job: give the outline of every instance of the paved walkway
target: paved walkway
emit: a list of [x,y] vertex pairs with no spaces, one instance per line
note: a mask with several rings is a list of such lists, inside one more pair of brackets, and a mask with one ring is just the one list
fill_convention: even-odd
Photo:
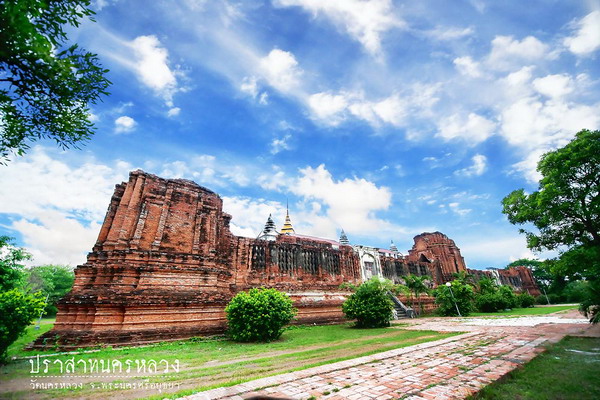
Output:
[[455,319],[426,318],[408,321],[408,329],[467,332],[461,335],[437,341],[394,350],[299,371],[256,380],[230,387],[210,390],[185,397],[190,400],[238,399],[326,399],[330,400],[355,399],[462,399],[531,359],[544,350],[544,344],[557,342],[567,335],[584,335],[600,337],[600,330],[590,326],[575,310],[546,317],[532,317],[489,319],[476,318]]

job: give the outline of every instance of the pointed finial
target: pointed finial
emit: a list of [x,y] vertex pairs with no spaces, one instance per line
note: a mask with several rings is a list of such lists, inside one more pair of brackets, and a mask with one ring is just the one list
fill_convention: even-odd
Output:
[[394,252],[398,252],[398,249],[396,245],[394,244],[393,240],[391,240],[390,249],[390,250]]
[[273,222],[271,214],[269,214],[269,216],[262,232],[259,234],[258,239],[267,240],[272,240],[270,241],[276,240],[278,233],[276,229],[275,223]]
[[286,197],[286,215],[285,222],[281,231],[282,234],[287,234],[287,235],[295,233],[295,231],[292,225],[291,220],[289,216],[289,212],[288,201]]
[[345,245],[350,245],[350,243],[343,229],[341,231],[340,238],[339,240],[340,244]]

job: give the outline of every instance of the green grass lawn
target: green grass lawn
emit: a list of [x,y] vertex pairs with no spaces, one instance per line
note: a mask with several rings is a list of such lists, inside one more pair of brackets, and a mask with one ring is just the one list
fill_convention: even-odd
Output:
[[22,349],[29,343],[42,334],[50,330],[54,325],[55,318],[54,317],[50,318],[43,318],[41,321],[39,330],[36,331],[37,319],[33,324],[26,328],[25,334],[18,339],[13,344],[9,346],[8,350],[8,357],[17,357],[28,356],[35,353],[28,352]]
[[532,308],[519,308],[513,309],[509,311],[504,311],[487,313],[475,312],[468,315],[471,316],[476,317],[485,316],[496,316],[500,317],[509,316],[518,316],[537,315],[541,315],[548,314],[560,311],[569,310],[578,308],[578,306],[570,305],[556,305],[554,306],[549,306],[541,307],[537,306]]
[[[237,343],[224,339],[197,339],[165,343],[152,346],[121,349],[103,349],[97,352],[76,355],[76,360],[104,359],[109,360],[167,360],[170,364],[179,359],[181,372],[167,375],[155,374],[143,380],[147,382],[171,382],[180,384],[175,393],[162,393],[140,390],[102,390],[104,397],[115,395],[125,398],[137,398],[155,396],[160,399],[170,396],[179,396],[215,387],[227,386],[263,377],[311,367],[448,337],[457,333],[441,333],[433,331],[409,331],[397,326],[377,329],[354,329],[348,324],[338,325],[292,327],[285,332],[280,340],[269,343]],[[85,398],[98,394],[98,390],[93,391],[89,386],[95,382],[138,382],[140,378],[122,375],[117,379],[100,380],[93,378],[82,378],[86,383],[81,390],[59,389],[32,391],[29,384],[31,376],[29,360],[18,360],[0,368],[0,398]],[[71,355],[50,356],[51,361],[60,360],[64,361],[75,356]],[[22,350],[12,349],[13,354],[22,354]],[[24,345],[23,339],[18,347]]]
[[593,400],[600,399],[600,338],[591,338],[567,337],[558,343],[549,347],[547,351],[534,359],[523,367],[513,371],[504,378],[491,384],[475,395],[470,397],[471,400],[513,400],[517,399],[544,400],[558,399],[565,400]]

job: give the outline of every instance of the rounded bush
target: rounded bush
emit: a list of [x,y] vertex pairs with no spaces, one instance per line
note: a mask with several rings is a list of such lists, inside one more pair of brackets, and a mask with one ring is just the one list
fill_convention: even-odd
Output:
[[446,285],[439,285],[434,291],[435,301],[438,306],[438,313],[444,316],[458,316],[456,305],[460,309],[461,316],[468,316],[474,309],[474,294],[473,287],[458,280],[452,280],[451,285],[452,293]]
[[498,289],[499,294],[501,295],[504,302],[503,309],[514,308],[518,307],[519,305],[517,296],[511,287],[506,285],[501,285]]
[[388,327],[393,317],[393,304],[388,296],[387,292],[391,287],[390,281],[381,281],[379,278],[375,277],[370,280],[361,284],[353,294],[343,303],[342,309],[347,319],[356,319],[355,327],[364,328]]
[[529,308],[534,306],[536,300],[533,296],[528,293],[525,292],[518,295],[518,299],[520,304],[520,307],[525,308]]
[[233,340],[242,342],[261,341],[265,342],[278,339],[283,332],[284,326],[292,320],[297,311],[293,306],[292,301],[287,295],[275,289],[255,288],[245,292],[240,292],[232,299],[225,309],[228,322],[228,332]]
[[505,309],[507,304],[504,298],[498,293],[484,293],[486,294],[481,294],[476,297],[475,305],[480,312],[494,312]]
[[15,289],[4,292],[0,293],[0,329],[0,365],[4,362],[6,358],[8,347],[21,336],[24,334],[27,327],[40,313],[44,308],[45,302],[41,293],[27,294]]

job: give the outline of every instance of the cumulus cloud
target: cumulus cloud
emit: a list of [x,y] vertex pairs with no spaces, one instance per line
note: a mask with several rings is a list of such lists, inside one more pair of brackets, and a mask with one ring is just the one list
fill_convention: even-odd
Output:
[[132,118],[128,116],[119,116],[115,121],[115,132],[118,133],[128,133],[134,130],[137,125],[137,122]]
[[146,36],[139,36],[129,43],[130,48],[133,50],[135,59],[133,64],[133,68],[141,82],[147,86],[164,99],[167,107],[173,108],[173,95],[180,89],[178,85],[177,76],[182,73],[170,66],[168,50],[162,45],[156,36],[152,35]]
[[492,48],[488,60],[488,65],[494,69],[509,69],[517,65],[521,67],[523,62],[532,62],[539,61],[547,56],[548,46],[533,36],[529,36],[521,40],[515,39],[511,36],[496,36],[492,41]]
[[573,82],[570,76],[566,74],[558,74],[554,75],[548,75],[544,77],[535,79],[533,82],[533,87],[540,93],[551,98],[560,98],[565,96],[573,91]]
[[501,134],[510,144],[526,149],[545,148],[556,148],[564,145],[581,129],[600,126],[600,105],[588,105],[549,100],[543,101],[536,97],[527,97],[518,100],[503,109],[501,116],[502,121]]
[[300,176],[289,189],[297,195],[302,196],[307,200],[315,200],[321,203],[327,210],[326,214],[332,226],[342,226],[350,232],[366,234],[374,234],[391,226],[389,222],[377,219],[374,215],[374,211],[387,209],[391,203],[391,190],[386,187],[377,187],[374,183],[362,178],[335,180],[329,171],[322,164],[315,168],[307,167],[300,170]]
[[308,98],[308,104],[314,116],[321,120],[326,121],[331,125],[336,125],[343,120],[343,116],[341,113],[347,108],[349,100],[345,94],[335,94],[322,92],[320,93],[315,93]]
[[403,93],[395,93],[379,99],[367,99],[364,93],[358,92],[341,91],[337,93],[327,92],[322,92],[311,95],[308,99],[308,105],[314,118],[327,125],[336,125],[352,117],[368,122],[371,126],[378,127],[384,125],[391,125],[397,127],[402,127],[407,125],[409,118],[418,117],[428,113],[430,109],[437,101],[436,93],[438,87],[434,85],[427,86],[421,85],[415,85]]
[[481,72],[479,63],[474,61],[470,56],[455,58],[453,62],[457,69],[461,74],[475,78],[482,76],[482,72]]
[[170,117],[174,117],[179,115],[181,110],[179,107],[174,107],[170,109],[169,109],[167,113],[167,116]]
[[461,139],[473,145],[483,142],[493,134],[496,128],[496,124],[492,121],[475,113],[470,113],[466,118],[458,114],[454,114],[449,117],[442,119],[438,124],[438,135],[446,140]]
[[393,28],[403,28],[407,25],[394,14],[392,0],[331,0],[327,1],[311,0],[276,0],[275,4],[283,7],[298,6],[310,12],[315,16],[323,15],[335,24],[339,29],[343,30],[360,43],[370,53],[377,56],[381,55],[381,48],[382,34]]
[[63,155],[57,151],[36,147],[24,158],[17,158],[7,165],[0,177],[0,186],[12,189],[0,191],[1,213],[6,215],[11,221],[10,229],[20,233],[23,238],[24,245],[34,256],[33,264],[54,263],[77,265],[84,262],[86,253],[91,250],[96,238],[115,184],[126,180],[128,171],[134,168],[129,164],[118,160],[110,167],[91,159],[80,159],[75,167],[62,160]]
[[580,20],[574,23],[575,31],[572,36],[565,38],[563,43],[571,52],[579,56],[585,56],[591,54],[600,48],[600,11],[596,10],[587,15]]
[[487,167],[487,157],[481,154],[477,154],[471,158],[473,164],[465,168],[455,171],[455,175],[467,176],[468,177],[474,176],[478,176],[482,175],[485,171]]
[[[272,49],[269,54],[261,59],[259,64],[262,73],[267,82],[273,87],[282,92],[288,92],[298,87],[300,83],[300,77],[303,72],[293,54],[289,52],[278,49]],[[247,90],[252,90],[251,84]]]

